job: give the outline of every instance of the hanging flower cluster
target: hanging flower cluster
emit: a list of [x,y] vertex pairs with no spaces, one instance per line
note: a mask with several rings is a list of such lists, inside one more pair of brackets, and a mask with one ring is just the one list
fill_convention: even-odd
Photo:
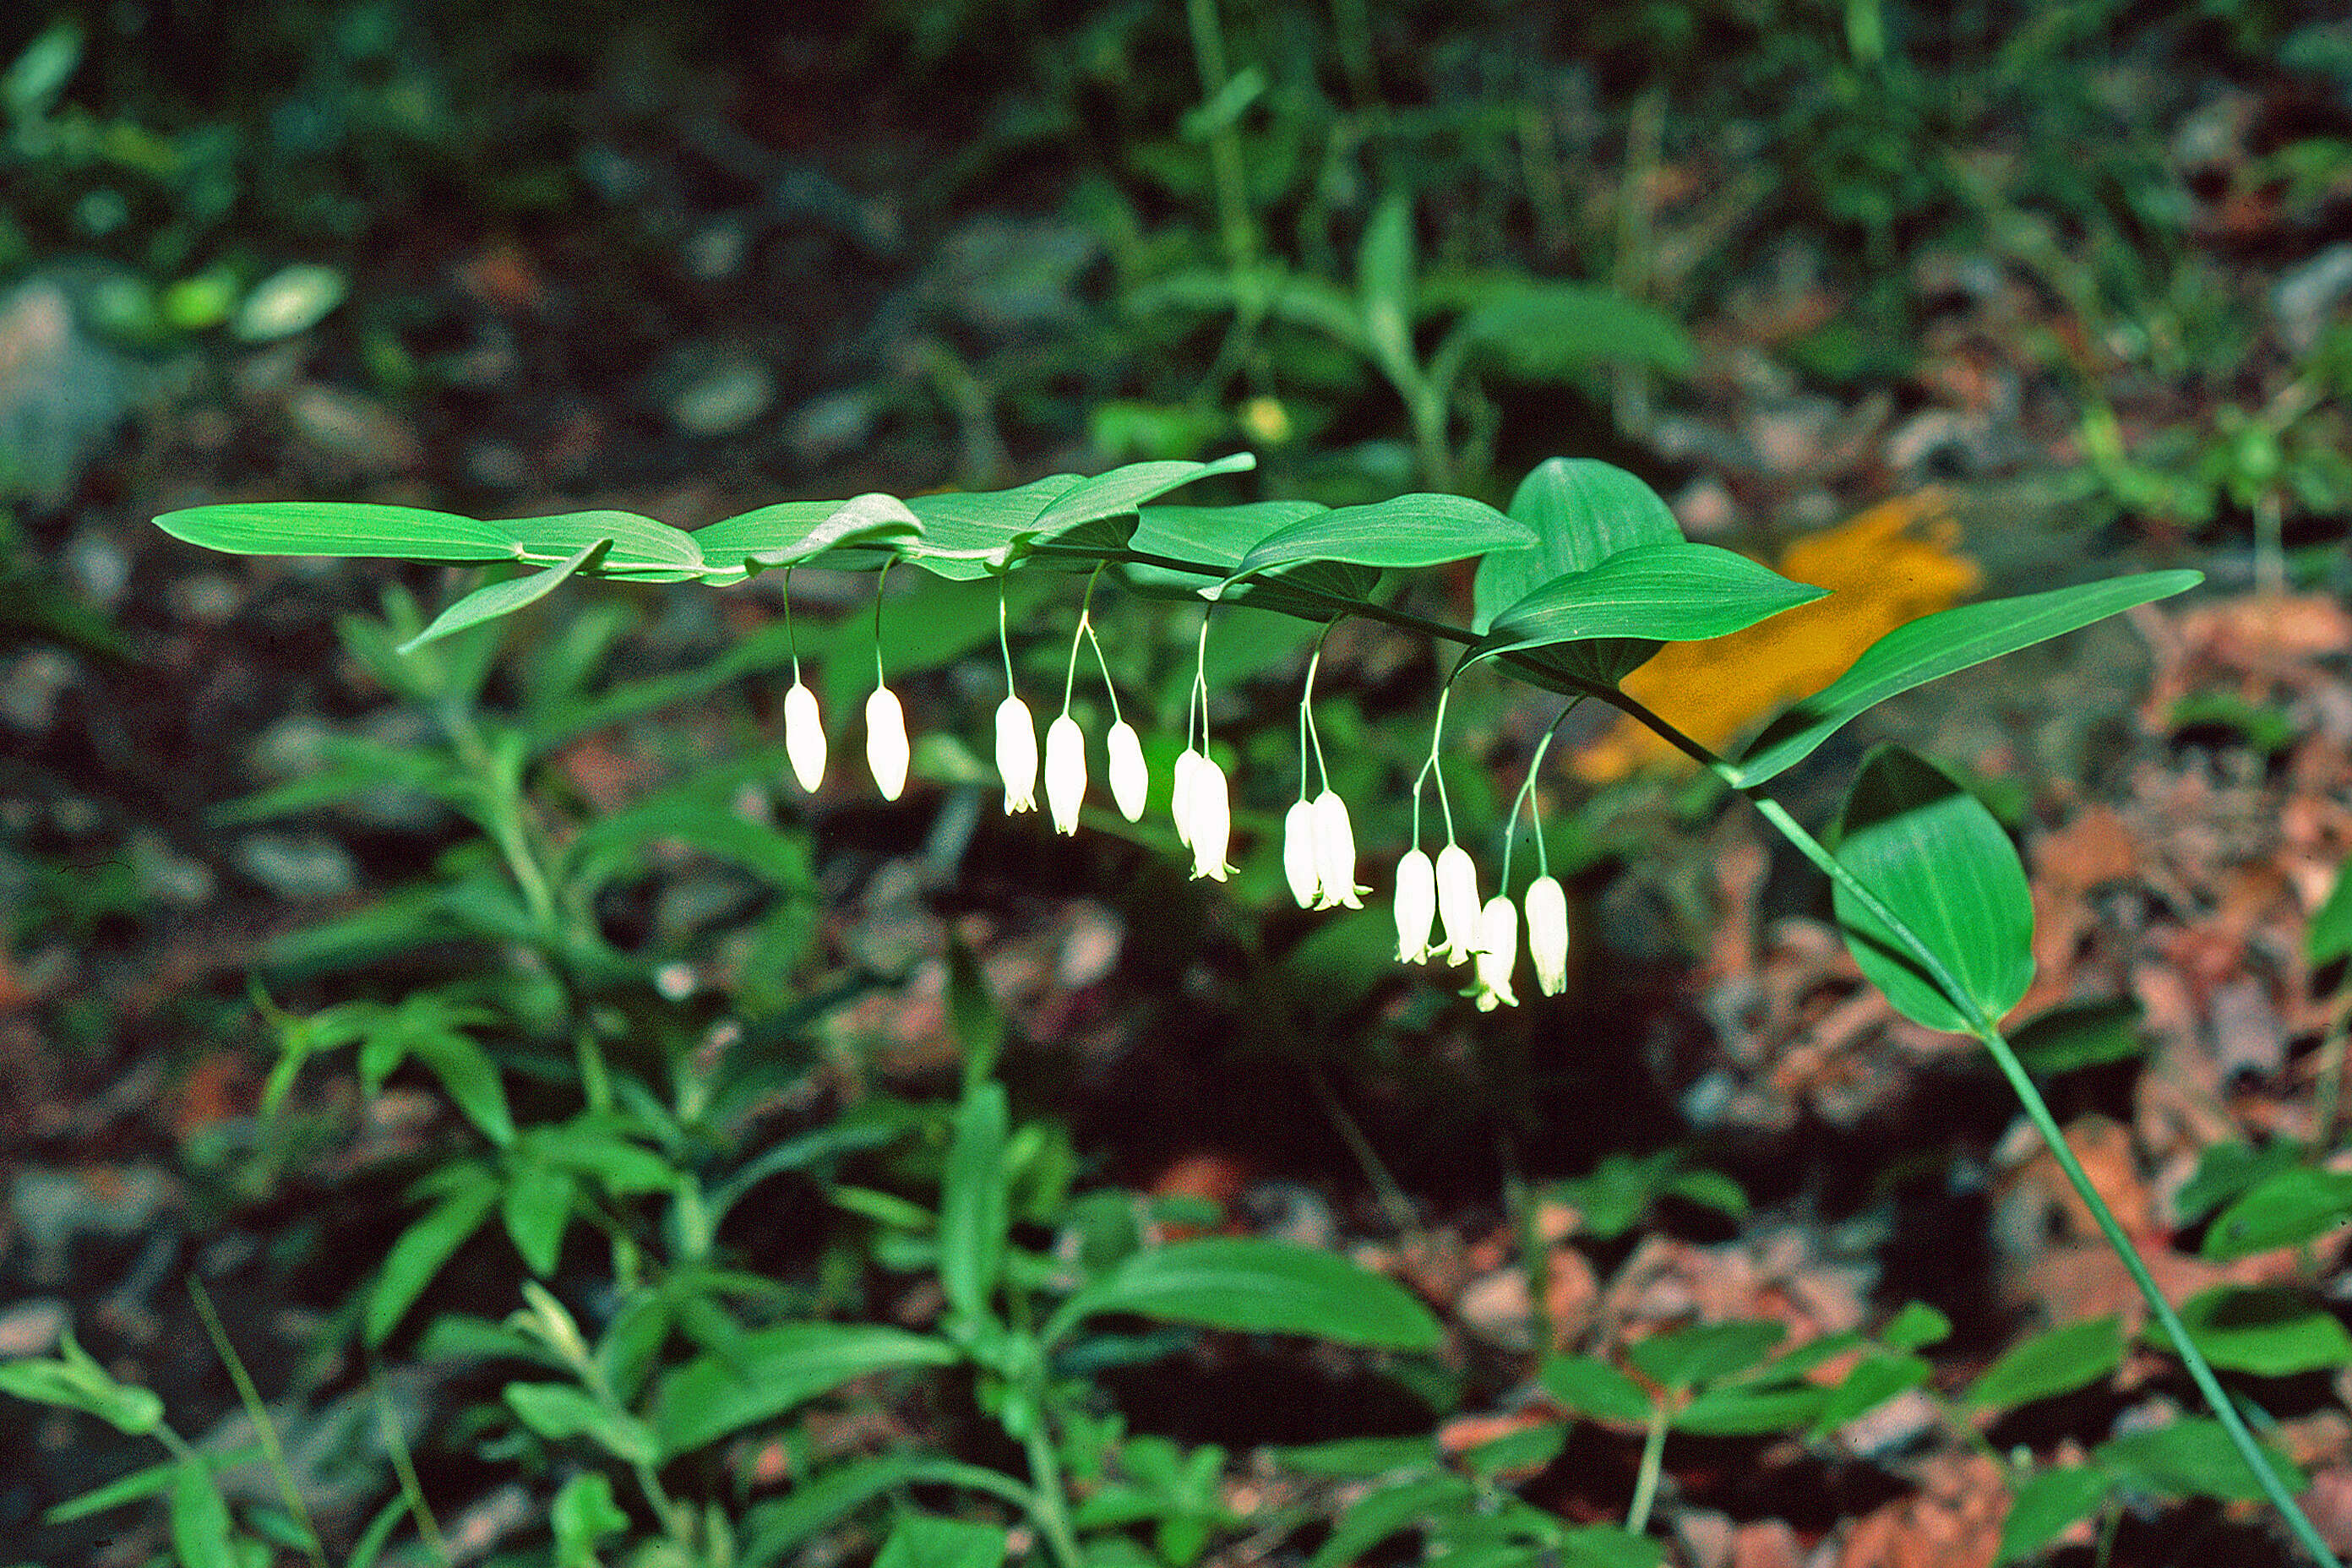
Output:
[[[1462,992],[1483,1011],[1518,1004],[1514,986],[1523,910],[1503,891],[1481,900],[1475,863],[1456,838],[1439,758],[1449,684],[1438,701],[1431,752],[1413,785],[1413,844],[1397,864],[1393,906],[1399,962],[1470,965],[1472,984]],[[1115,806],[1129,823],[1141,820],[1150,783],[1139,733],[1118,712],[1117,693],[1090,618],[1091,580],[1066,666],[1062,710],[1046,730],[1041,756],[1034,716],[1014,688],[1004,600],[1000,595],[999,633],[1008,690],[994,713],[995,758],[1008,815],[1036,811],[1041,778],[1047,814],[1058,834],[1076,833],[1088,782],[1084,730],[1070,710],[1081,648],[1093,647],[1115,721],[1106,738],[1108,779]],[[1346,802],[1332,786],[1313,711],[1313,689],[1322,651],[1318,641],[1300,697],[1300,793],[1284,820],[1283,868],[1288,889],[1301,909],[1363,908],[1353,830]],[[1170,813],[1179,841],[1192,854],[1194,879],[1228,879],[1231,816],[1228,779],[1209,750],[1205,615],[1188,704],[1185,748],[1174,763]],[[1522,806],[1533,819],[1539,869],[1522,897],[1527,946],[1538,987],[1548,996],[1565,989],[1570,935],[1565,889],[1550,873],[1532,786],[1552,736],[1546,733],[1512,810],[1501,880],[1508,888],[1510,849]],[[875,688],[865,703],[867,762],[883,798],[898,799],[907,780],[910,754],[902,706],[887,687],[880,658],[877,589]],[[784,748],[794,776],[805,791],[818,789],[826,762],[826,742],[814,695],[802,680],[796,654],[783,706]],[[1434,859],[1420,846],[1422,788],[1434,777],[1446,839]]]

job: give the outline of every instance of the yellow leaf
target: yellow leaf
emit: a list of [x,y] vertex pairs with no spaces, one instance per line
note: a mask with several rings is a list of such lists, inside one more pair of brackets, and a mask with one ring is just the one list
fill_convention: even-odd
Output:
[[[1959,533],[1946,493],[1932,489],[1881,503],[1844,523],[1794,541],[1777,567],[1786,577],[1831,591],[1827,596],[1729,636],[1703,642],[1670,643],[1622,682],[1625,692],[1716,752],[1765,718],[1835,680],[1862,651],[1897,626],[1945,608],[1979,585],[1977,566],[1958,551]],[[1621,715],[1610,731],[1575,753],[1571,766],[1588,783],[1609,783],[1656,763],[1688,765],[1688,760],[1635,721]]]

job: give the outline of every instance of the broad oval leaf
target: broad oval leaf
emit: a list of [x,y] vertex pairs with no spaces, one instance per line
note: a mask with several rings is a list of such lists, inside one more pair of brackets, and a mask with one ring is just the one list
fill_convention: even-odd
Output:
[[[2340,1367],[2352,1362],[2352,1337],[2334,1315],[2304,1294],[2287,1289],[2221,1286],[2205,1291],[2182,1305],[2179,1313],[2197,1350],[2215,1367],[2265,1377],[2281,1377]],[[2158,1330],[2154,1342],[2168,1350],[2170,1342]]]
[[1968,1033],[1996,1025],[2024,995],[2033,975],[2032,900],[2023,867],[2007,835],[1981,803],[1935,766],[1900,748],[1885,747],[1870,755],[1848,795],[1836,844],[1837,861],[1917,938],[1958,985],[1961,994],[1948,997],[1928,970],[1843,881],[1833,883],[1835,913],[1849,947],[1864,973],[1906,1017],[1929,1028]]
[[1237,576],[1307,561],[1333,560],[1387,569],[1413,569],[1473,557],[1492,550],[1523,548],[1533,542],[1533,531],[1491,507],[1469,498],[1437,494],[1412,494],[1372,504],[1335,509],[1300,518],[1257,541],[1234,566]]
[[1639,546],[1616,552],[1592,569],[1548,582],[1503,611],[1465,656],[1465,663],[1606,637],[1694,641],[1727,635],[1824,595],[1824,591],[1784,578],[1757,562],[1714,545],[1676,542]]
[[2112,1316],[2061,1326],[2011,1346],[1970,1387],[1963,1401],[1972,1407],[2005,1411],[2042,1399],[2075,1391],[2111,1374],[2121,1363],[2126,1341],[2118,1320]]
[[190,542],[230,553],[390,558],[486,563],[522,558],[511,532],[500,525],[455,514],[415,508],[369,503],[305,502],[247,502],[205,505],[168,512],[153,519],[159,529]]
[[736,581],[756,568],[799,564],[838,547],[884,544],[921,532],[921,523],[903,501],[887,493],[868,492],[840,502],[822,500],[777,503],[704,526],[690,534],[706,565],[706,580],[720,584]]
[[1832,684],[1794,706],[1768,727],[1734,770],[1729,782],[1741,788],[1761,784],[1805,758],[1844,725],[1878,703],[1927,682],[2072,631],[2128,608],[2181,593],[2202,580],[2194,571],[2168,571],[2122,577],[2043,593],[1965,605],[1921,617],[1894,629],[1870,647]]
[[[2130,1432],[2102,1444],[2093,1451],[2093,1460],[2109,1471],[2118,1484],[2168,1497],[2207,1497],[2230,1501],[2259,1502],[2267,1496],[2221,1422],[2209,1417],[2183,1416],[2153,1429]],[[2263,1445],[2263,1456],[2290,1495],[2303,1492],[2310,1481],[2290,1459],[2274,1448]]]
[[2228,1205],[2209,1227],[2200,1250],[2206,1258],[2221,1262],[2281,1247],[2304,1245],[2352,1220],[2352,1173],[2297,1167],[2272,1173]]
[[1477,309],[1455,329],[1511,376],[1532,381],[1573,380],[1597,364],[1630,362],[1678,376],[1689,373],[1696,355],[1689,336],[1671,315],[1612,289],[1575,284],[1547,284],[1514,290]]
[[2001,1531],[1996,1564],[2006,1564],[2037,1555],[2076,1522],[2093,1516],[2105,1505],[2113,1482],[2105,1471],[2090,1465],[2038,1470],[2017,1487]]
[[1818,1423],[1833,1391],[1811,1383],[1799,1381],[1755,1385],[1730,1384],[1702,1389],[1670,1419],[1673,1429],[1698,1436],[1738,1436],[1797,1430]]
[[879,1325],[799,1322],[748,1332],[725,1346],[725,1354],[705,1353],[662,1378],[655,1399],[653,1426],[665,1460],[695,1449],[749,1426],[766,1420],[856,1378],[892,1367],[950,1364],[960,1353],[943,1340]]
[[1664,1387],[1675,1390],[1691,1388],[1750,1369],[1764,1360],[1786,1334],[1785,1325],[1775,1321],[1759,1319],[1696,1325],[1653,1335],[1631,1345],[1626,1354],[1636,1369]]
[[1507,514],[1530,528],[1536,538],[1532,548],[1489,552],[1481,562],[1475,577],[1474,628],[1483,634],[1497,613],[1559,576],[1589,571],[1620,552],[1643,545],[1683,542],[1684,535],[1670,509],[1650,486],[1628,471],[1597,459],[1554,458],[1533,468],[1517,487]]
[[1653,1400],[1638,1383],[1605,1362],[1591,1356],[1554,1356],[1545,1360],[1539,1374],[1543,1387],[1565,1410],[1588,1418],[1638,1425],[1649,1418]]
[[1212,1329],[1309,1335],[1348,1343],[1401,1350],[1426,1350],[1442,1342],[1442,1328],[1425,1306],[1397,1284],[1327,1251],[1254,1238],[1208,1238],[1177,1243],[1132,1255],[1062,1305],[1044,1335],[1051,1343],[1085,1317],[1107,1313],[1130,1314]]

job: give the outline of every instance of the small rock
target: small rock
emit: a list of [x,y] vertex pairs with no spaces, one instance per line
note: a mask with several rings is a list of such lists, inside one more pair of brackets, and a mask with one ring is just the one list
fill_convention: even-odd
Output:
[[56,647],[36,646],[0,674],[0,721],[23,733],[36,736],[47,733],[55,721],[58,700],[78,676],[78,666],[70,657]]

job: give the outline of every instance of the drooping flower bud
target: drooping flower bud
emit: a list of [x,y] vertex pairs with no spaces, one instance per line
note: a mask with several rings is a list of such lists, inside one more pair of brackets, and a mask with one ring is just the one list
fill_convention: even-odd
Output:
[[1283,860],[1285,876],[1296,902],[1302,910],[1314,905],[1320,887],[1315,842],[1316,809],[1303,797],[1290,807],[1285,817]]
[[783,706],[784,744],[787,757],[797,781],[803,790],[814,795],[821,785],[827,756],[826,738],[814,693],[797,679],[785,696]]
[[1143,755],[1139,734],[1131,724],[1121,719],[1108,734],[1108,780],[1115,802],[1123,817],[1130,823],[1139,821],[1146,807],[1150,780],[1149,769]]
[[1557,995],[1564,989],[1570,935],[1564,889],[1555,878],[1546,874],[1532,881],[1524,898],[1528,947],[1541,992],[1547,995]]
[[1499,894],[1486,901],[1479,918],[1475,958],[1474,994],[1480,1012],[1492,1011],[1497,1005],[1518,1005],[1510,984],[1517,952],[1518,913],[1517,906],[1506,896]]
[[900,700],[885,686],[877,686],[866,701],[865,714],[867,730],[866,756],[878,790],[886,801],[896,801],[904,790],[911,754]]
[[1189,820],[1194,860],[1193,877],[1226,880],[1231,869],[1225,861],[1231,826],[1228,782],[1222,768],[1212,757],[1202,755],[1194,770],[1191,786]]
[[1007,815],[1036,810],[1035,791],[1039,755],[1034,720],[1025,703],[1016,696],[1008,696],[997,708],[995,715],[996,763],[1005,789],[1004,810]]
[[1430,956],[1430,938],[1436,913],[1436,894],[1433,864],[1426,852],[1416,847],[1402,858],[1397,866],[1394,910],[1398,936],[1398,959],[1404,963],[1421,963]]
[[1189,746],[1178,758],[1173,768],[1171,811],[1179,842],[1190,849],[1193,843],[1192,831],[1192,789],[1200,764],[1204,760],[1201,752]]
[[1087,784],[1084,736],[1078,722],[1066,711],[1050,725],[1045,738],[1045,784],[1049,810],[1056,831],[1065,836],[1076,834]]
[[1356,853],[1351,824],[1344,800],[1328,786],[1313,800],[1313,839],[1317,873],[1321,891],[1316,907],[1325,909],[1336,906],[1361,909],[1360,889],[1354,881]]
[[1467,963],[1476,949],[1480,906],[1476,889],[1475,868],[1467,852],[1450,841],[1436,859],[1434,869],[1438,914],[1444,936],[1444,956],[1449,966]]

